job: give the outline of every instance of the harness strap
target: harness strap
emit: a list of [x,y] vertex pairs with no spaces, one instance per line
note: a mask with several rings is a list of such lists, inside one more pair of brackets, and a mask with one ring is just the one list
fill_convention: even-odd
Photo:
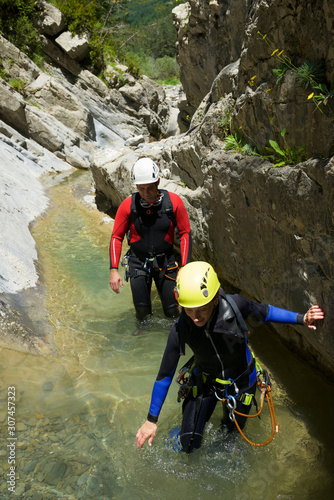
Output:
[[245,322],[237,305],[230,295],[226,294],[225,297],[228,302],[233,310],[234,314],[235,314],[240,327],[244,334],[245,333],[250,333],[248,328]]
[[253,372],[255,365],[256,362],[254,357],[253,356],[251,360],[248,364],[247,367],[244,372],[234,379],[226,379],[214,378],[210,380],[210,376],[206,375],[211,383],[216,383],[222,385],[226,385],[236,384],[249,375]]

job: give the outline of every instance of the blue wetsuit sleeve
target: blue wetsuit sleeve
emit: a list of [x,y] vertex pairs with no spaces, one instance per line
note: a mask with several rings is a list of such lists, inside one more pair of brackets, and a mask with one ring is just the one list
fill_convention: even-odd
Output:
[[147,419],[152,422],[157,422],[160,412],[166,397],[174,375],[175,371],[171,375],[161,380],[155,381],[153,388],[150,407]]
[[268,313],[265,319],[265,322],[283,323],[290,324],[303,324],[304,315],[298,313],[283,309],[270,305],[269,304]]
[[157,422],[160,412],[166,397],[177,367],[180,355],[180,346],[178,333],[175,322],[169,334],[166,347],[157,377],[153,387],[150,407],[147,419],[152,422]]

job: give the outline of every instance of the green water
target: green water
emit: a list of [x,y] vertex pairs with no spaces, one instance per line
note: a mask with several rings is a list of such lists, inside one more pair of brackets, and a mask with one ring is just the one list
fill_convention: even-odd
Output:
[[[171,387],[159,421],[158,433],[152,446],[138,450],[135,445],[135,434],[147,415],[152,386],[159,366],[171,322],[164,319],[158,298],[154,296],[154,316],[141,335],[133,335],[137,328],[128,283],[118,296],[111,292],[108,281],[109,277],[108,245],[112,226],[103,222],[103,215],[80,202],[89,191],[91,182],[89,173],[80,173],[48,180],[51,203],[47,214],[33,228],[41,263],[41,289],[44,295],[48,322],[51,327],[48,344],[49,352],[42,355],[23,353],[4,348],[0,349],[1,371],[1,433],[0,472],[3,478],[0,488],[0,500],[14,497],[38,500],[61,498],[75,499],[213,499],[220,498],[238,500],[269,499],[316,499],[330,498],[333,486],[333,385],[286,350],[268,328],[258,328],[251,336],[251,345],[261,363],[271,374],[275,408],[280,431],[268,446],[252,447],[238,434],[226,437],[218,433],[221,410],[218,406],[207,428],[202,448],[189,456],[175,451],[175,443],[168,435],[180,423],[181,405],[176,402],[177,384]],[[16,392],[16,481],[15,494],[8,491],[6,481],[8,469],[7,389],[10,385]],[[255,442],[267,441],[271,431],[269,413],[265,406],[262,418],[249,420],[245,434]],[[37,302],[28,307],[37,309],[42,306]]]

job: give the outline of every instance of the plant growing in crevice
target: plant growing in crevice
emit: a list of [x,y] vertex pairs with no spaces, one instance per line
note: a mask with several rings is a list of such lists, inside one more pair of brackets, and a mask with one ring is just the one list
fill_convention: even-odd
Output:
[[267,159],[274,163],[274,166],[277,167],[283,166],[288,164],[291,165],[295,165],[302,162],[306,160],[307,158],[304,145],[299,148],[289,146],[285,138],[286,129],[283,129],[280,133],[283,139],[284,145],[283,149],[277,142],[273,140],[269,140],[270,147],[264,147],[265,151],[268,151],[268,154],[264,153],[260,155],[263,159]]
[[307,60],[300,66],[296,68],[296,79],[306,90],[310,86],[314,86],[317,84],[322,84],[326,83],[326,76],[324,63],[322,62],[309,61]]
[[282,145],[273,139],[269,139],[269,146],[261,148],[254,144],[254,140],[241,131],[242,127],[239,127],[239,131],[228,135],[225,139],[224,149],[228,151],[233,151],[248,156],[259,156],[263,159],[266,159],[273,163],[274,167],[280,167],[286,165],[295,165],[304,161],[308,158],[307,157],[305,149],[305,145],[298,147],[291,147],[288,143],[286,135],[286,128],[282,129],[280,124],[276,126],[275,122],[276,114],[270,117],[267,108],[266,109],[268,114],[269,122],[273,130],[273,134],[280,134]]
[[272,71],[276,77],[276,85],[278,85],[280,81],[284,76],[286,72],[289,68],[289,63],[288,65],[287,61],[282,61],[279,68],[274,68]]
[[[301,84],[304,89],[308,89],[310,86],[313,91],[307,98],[308,100],[312,99],[316,107],[316,109],[324,113],[323,106],[327,105],[328,101],[334,97],[334,78],[331,83],[327,82],[325,65],[323,61],[306,61],[299,66],[296,66],[293,61],[294,57],[285,56],[284,50],[279,51],[277,48],[273,50],[274,46],[267,35],[268,34],[263,35],[259,30],[258,33],[261,38],[272,50],[271,57],[276,57],[280,62],[280,67],[272,70],[277,77],[276,82],[277,85],[288,69],[294,71],[296,75],[296,80]],[[334,112],[330,108],[327,113],[331,114],[333,117]]]
[[26,84],[25,80],[19,79],[10,79],[8,83],[18,92],[23,95],[24,93],[25,88]]
[[229,134],[224,140],[225,144],[224,146],[224,150],[229,151],[233,151],[247,156],[257,154],[254,150],[250,144],[246,143],[244,139],[240,133],[236,132],[233,134]]
[[221,129],[223,138],[229,136],[231,133],[231,124],[233,109],[232,107],[227,107],[223,115],[220,120],[219,128]]

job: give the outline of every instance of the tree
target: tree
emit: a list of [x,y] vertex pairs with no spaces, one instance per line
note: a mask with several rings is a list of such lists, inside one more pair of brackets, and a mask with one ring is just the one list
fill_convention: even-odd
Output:
[[34,25],[34,19],[38,13],[38,9],[34,0],[0,0],[0,30],[4,37],[5,37],[22,50],[34,51],[39,44],[38,39],[38,32]]

